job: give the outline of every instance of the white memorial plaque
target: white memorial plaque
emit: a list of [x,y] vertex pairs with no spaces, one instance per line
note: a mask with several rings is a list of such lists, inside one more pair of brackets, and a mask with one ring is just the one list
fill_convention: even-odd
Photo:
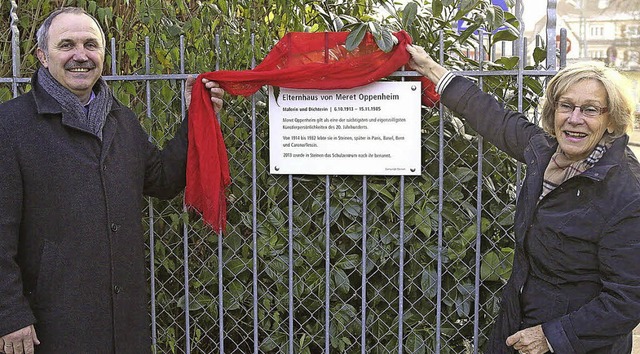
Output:
[[421,91],[420,82],[373,82],[360,88],[337,90],[323,90],[279,89],[269,88],[269,122],[270,170],[271,174],[350,175],[421,175]]

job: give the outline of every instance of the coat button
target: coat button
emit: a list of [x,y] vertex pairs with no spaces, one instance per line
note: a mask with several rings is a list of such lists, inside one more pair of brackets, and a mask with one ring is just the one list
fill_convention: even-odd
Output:
[[122,289],[119,285],[115,285],[113,288],[113,290],[115,294],[119,294],[122,290]]
[[119,229],[120,225],[119,225],[115,223],[111,223],[110,228],[112,232],[117,232]]

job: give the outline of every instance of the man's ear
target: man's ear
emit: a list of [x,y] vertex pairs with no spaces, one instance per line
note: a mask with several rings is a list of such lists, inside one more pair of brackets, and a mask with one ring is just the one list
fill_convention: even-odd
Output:
[[37,59],[38,58],[42,65],[46,68],[48,68],[48,64],[45,52],[42,49],[38,48],[36,50]]

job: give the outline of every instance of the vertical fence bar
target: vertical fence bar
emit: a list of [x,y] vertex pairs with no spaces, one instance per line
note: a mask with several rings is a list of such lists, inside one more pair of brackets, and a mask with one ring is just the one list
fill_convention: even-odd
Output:
[[11,0],[11,7],[10,12],[11,22],[10,20],[11,34],[12,58],[12,77],[13,75],[12,85],[13,97],[18,97],[18,84],[16,78],[20,77],[20,45],[19,47],[20,34],[18,26],[18,18],[17,14],[18,6],[15,0]]
[[400,178],[400,182],[399,225],[399,258],[398,293],[399,297],[398,304],[398,353],[400,354],[404,353],[403,344],[403,337],[404,327],[403,323],[404,313],[404,260],[405,254],[404,243],[405,233],[404,235],[405,221],[405,217],[404,213],[405,209],[405,177],[403,174]]
[[518,53],[520,53],[524,55],[521,59],[522,63],[523,63],[522,68],[526,67],[528,64],[529,57],[528,56],[528,40],[527,38],[523,38],[522,43],[523,48],[518,50]]
[[554,70],[556,69],[556,25],[557,19],[556,12],[557,0],[547,0],[547,23],[546,27],[547,33],[547,69]]
[[[326,354],[330,353],[329,348],[330,350],[330,274],[331,270],[330,257],[330,228],[331,222],[330,193],[330,178],[327,174],[325,182],[325,203],[326,213],[325,236],[325,352]],[[325,32],[325,51],[324,58],[325,62],[329,62],[329,47],[328,42],[329,34]]]
[[[527,58],[527,40],[524,36],[525,28],[522,19],[524,10],[522,0],[516,0],[516,17],[520,23],[520,33],[516,42],[518,46],[518,50],[517,54],[521,59],[518,66],[517,84],[519,89],[518,96],[518,109],[521,113],[523,109],[523,96],[522,92],[523,82],[523,71],[527,64],[526,60]],[[516,195],[518,197],[523,176],[522,163],[516,162]]]
[[[183,252],[184,262],[183,262],[184,278],[185,314],[185,319],[186,353],[189,354],[191,350],[190,323],[190,307],[187,305],[190,303],[189,274],[189,254],[188,231],[188,223],[183,221]],[[180,71],[183,75],[185,71],[184,66],[184,52],[185,48],[184,43],[184,35],[180,35],[180,49],[179,47],[180,57]],[[185,86],[184,81],[181,81],[181,113],[183,118],[185,113],[184,90]],[[187,212],[186,206],[183,202],[183,213]]]
[[[255,95],[252,95],[251,104],[252,110],[251,114],[252,120],[252,181],[253,206],[253,229],[252,233],[253,251],[253,285],[253,340],[254,354],[258,354],[259,345],[258,340],[258,323],[258,267],[257,232],[258,223],[257,222],[257,165],[257,147],[256,116],[256,100]],[[253,49],[255,49],[255,34],[251,33],[251,44]],[[253,51],[251,67],[254,68],[256,64],[255,55],[255,51]]]
[[[151,298],[152,331],[152,344],[155,352],[157,349],[157,329],[156,306],[156,292],[155,269],[155,240],[154,229],[155,217],[152,197],[148,197],[149,223],[149,236],[150,258]],[[147,79],[145,82],[146,104],[146,118],[151,120],[151,98],[150,83]],[[149,37],[145,37],[145,72],[147,76],[150,72],[150,58]],[[113,37],[111,46],[113,55],[112,56],[112,72],[115,76],[115,62],[114,58],[116,57],[115,44],[115,40]]]
[[117,64],[116,46],[116,42],[114,37],[112,37],[110,41],[110,46],[112,55],[111,56],[111,72],[113,76],[116,76],[117,74],[116,66]]
[[330,354],[330,273],[331,269],[330,258],[330,230],[331,220],[330,197],[330,178],[327,174],[325,177],[325,207],[326,211],[325,222],[325,347],[324,354]]
[[564,68],[567,64],[567,56],[566,58],[567,50],[567,31],[565,28],[561,28],[560,31],[560,65],[559,69],[560,69]]
[[[521,59],[520,61],[519,68],[520,74],[527,64],[526,60],[527,58],[526,53],[528,53],[528,42],[526,38],[523,38],[521,48],[519,48],[519,54]],[[516,192],[516,196],[518,196],[521,188],[523,173],[522,165],[519,161],[516,164],[516,186],[515,184]]]
[[294,268],[293,253],[293,201],[293,179],[292,175],[288,175],[288,205],[289,209],[288,214],[289,219],[288,234],[288,251],[289,255],[288,259],[289,267],[288,271],[289,301],[288,307],[289,313],[288,324],[289,322],[289,348],[288,353],[293,354],[294,352],[294,304],[293,306],[294,298],[293,294],[294,288],[294,273],[293,266]]
[[[403,354],[404,351],[403,346],[403,341],[404,325],[403,321],[404,317],[404,268],[405,250],[404,246],[405,240],[405,210],[404,206],[405,196],[405,177],[403,174],[400,178],[400,200],[399,231],[399,261],[398,290],[399,297],[398,302],[398,353]],[[400,81],[405,81],[405,77],[403,76]],[[401,70],[404,71],[406,67],[402,66]]]
[[[437,235],[438,239],[437,256],[437,271],[436,320],[436,345],[435,352],[440,353],[441,340],[442,304],[442,286],[443,228],[443,213],[444,195],[443,191],[444,187],[444,109],[443,103],[439,103],[439,125],[438,129],[439,133],[438,180],[438,230]],[[439,32],[439,63],[444,64],[444,36],[442,31]]]
[[[479,320],[480,284],[481,252],[482,226],[482,197],[483,175],[483,163],[484,159],[483,142],[483,137],[478,135],[477,145],[478,153],[477,163],[478,163],[477,179],[476,206],[476,237],[475,248],[474,303],[474,350],[477,354],[478,346]],[[479,46],[479,71],[483,72],[483,63],[485,55],[484,50],[484,46]],[[481,28],[479,31],[479,42],[483,43],[484,32]],[[483,77],[479,76],[479,87],[483,89]],[[495,60],[492,56],[489,60]]]
[[[219,341],[219,347],[220,353],[224,353],[224,306],[223,297],[224,293],[223,272],[224,263],[223,260],[223,248],[222,231],[218,230],[217,244],[218,266],[218,309]],[[215,66],[215,71],[219,70],[220,41],[219,34],[215,34],[215,42],[214,46],[216,55]],[[254,189],[254,197],[255,195],[255,187]],[[255,204],[255,198],[254,200],[254,206]],[[253,183],[255,184],[255,179]]]
[[362,176],[362,186],[363,190],[362,195],[362,258],[362,271],[361,280],[362,284],[361,293],[361,353],[366,354],[366,334],[367,326],[366,328],[367,300],[366,292],[367,286],[367,256],[368,258],[367,249],[367,176]]

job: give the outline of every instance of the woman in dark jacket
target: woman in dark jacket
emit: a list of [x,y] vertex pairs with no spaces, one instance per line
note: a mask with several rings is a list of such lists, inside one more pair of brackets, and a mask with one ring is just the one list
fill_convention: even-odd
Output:
[[515,224],[516,246],[512,274],[503,291],[500,311],[488,344],[487,353],[570,353],[631,353],[633,328],[640,322],[640,165],[628,145],[627,131],[632,128],[634,106],[627,81],[613,69],[594,62],[576,64],[563,69],[548,83],[542,110],[542,127],[529,122],[522,113],[510,111],[467,79],[456,76],[431,59],[424,49],[416,46],[408,46],[412,67],[435,83],[444,105],[464,117],[479,134],[515,159],[526,164],[527,175],[517,201]]

